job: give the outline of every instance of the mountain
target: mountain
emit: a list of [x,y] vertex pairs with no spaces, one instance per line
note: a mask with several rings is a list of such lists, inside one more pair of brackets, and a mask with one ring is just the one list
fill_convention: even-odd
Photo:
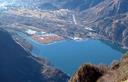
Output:
[[88,9],[89,10],[86,10],[82,12],[81,13],[82,16],[84,16],[83,19],[83,21],[86,21],[90,19],[90,21],[94,21],[107,18],[108,17],[116,16],[122,14],[126,14],[124,13],[128,12],[128,5],[127,7],[128,1],[126,0],[106,0],[93,7]]
[[104,0],[52,0],[52,4],[51,1],[48,1],[44,3],[39,4],[42,6],[38,7],[42,9],[43,10],[47,10],[45,9],[46,7],[49,11],[49,8],[51,10],[64,9],[75,10],[82,11],[87,9],[98,4],[99,3],[103,1]]
[[42,10],[50,10],[65,9],[77,10],[81,11],[87,9],[96,5],[103,1],[104,0],[15,0],[11,1],[13,0],[9,0],[3,1],[5,0],[0,0],[0,3],[7,5],[5,6],[9,6],[8,8],[11,6],[21,7],[26,8],[31,8],[35,9],[33,8],[38,8]]
[[114,61],[112,65],[110,66],[102,65],[98,65],[86,64],[81,66],[78,70],[71,78],[69,81],[70,82],[127,82],[128,78],[128,54],[127,54],[119,61]]
[[[122,48],[127,49],[128,49],[128,36],[127,38],[128,32],[128,25],[127,21],[128,15],[128,5],[127,7],[128,1],[126,0],[79,0],[81,1],[75,0],[52,0],[52,2],[51,4],[51,0],[37,0],[39,1],[33,0],[28,0],[30,1],[22,0],[14,0],[15,4],[18,3],[23,6],[23,8],[17,7],[13,9],[8,9],[10,10],[5,13],[1,14],[0,19],[1,17],[0,23],[6,25],[18,23],[31,26],[42,29],[48,31],[46,32],[54,33],[63,37],[69,38],[71,39],[75,37],[85,38],[89,37],[90,38],[98,38],[112,41],[112,43],[114,43],[119,44]],[[10,19],[14,19],[13,21]]]
[[62,72],[57,69],[54,68],[49,65],[46,60],[36,57],[35,57],[28,52],[24,49],[12,39],[11,35],[7,32],[1,29],[0,30],[0,39],[1,37],[0,44],[0,81],[3,82],[67,82],[68,78],[68,76]]
[[42,10],[56,10],[57,8],[54,4],[48,3],[43,3],[45,4],[41,4],[38,8]]
[[[96,38],[100,39],[109,40],[113,43],[119,44],[123,49],[128,49],[128,0],[12,0],[0,0],[1,2],[0,6],[2,10],[8,10],[5,12],[0,14],[0,27],[4,28],[5,29],[12,29],[16,31],[20,29],[21,31],[21,28],[23,33],[26,28],[27,29],[33,28],[32,29],[38,28],[39,30],[43,30],[49,33],[54,33],[61,36],[65,39],[71,39],[75,37],[79,37],[84,39],[87,38]],[[30,81],[31,82],[63,82],[67,81],[68,77],[67,75],[45,63],[46,61],[36,57],[33,57],[30,53],[26,51],[14,41],[8,33],[2,30],[0,30],[0,39],[1,37],[0,46],[0,51],[1,49],[0,56],[0,78],[1,82],[20,82],[18,81],[26,82]],[[74,75],[71,79],[70,82],[79,82],[77,81],[83,82],[81,81],[86,82],[90,81],[95,82],[104,82],[108,81],[111,82],[115,78],[120,81],[128,78],[122,76],[127,76],[127,67],[128,67],[127,62],[127,57],[120,62],[120,61],[115,65],[111,67],[105,66],[88,65],[83,65]],[[116,77],[120,77],[117,75],[122,75],[121,79]],[[121,74],[119,73],[125,72],[126,72],[126,73]],[[106,78],[111,78],[109,79],[104,79]],[[14,76],[15,78],[11,77]],[[24,28],[25,25],[25,29]]]
[[64,3],[66,4],[63,5],[63,8],[65,8],[69,9],[82,11],[92,7],[98,4],[103,1],[105,0],[66,0],[68,1]]
[[[66,39],[71,39],[75,37],[86,38],[96,38],[100,39],[109,40],[113,43],[119,44],[123,49],[128,49],[128,0],[12,0],[0,0],[0,9],[3,10],[8,10],[5,12],[0,14],[0,27],[4,28],[5,29],[12,29],[16,31],[20,29],[24,32],[24,25],[26,30],[27,29],[33,28],[32,29],[38,28],[39,30],[43,30],[49,33],[54,33],[63,37]],[[46,64],[44,60],[33,56],[28,52],[26,51],[14,41],[8,33],[2,30],[0,30],[0,39],[1,37],[0,46],[0,51],[1,49],[0,56],[0,78],[1,82],[20,82],[18,81],[26,82],[30,81],[31,82],[50,82],[48,81],[55,82],[65,82],[68,78],[68,76],[60,71]],[[127,62],[123,63],[121,62],[115,65],[119,67],[115,69],[114,70],[104,65],[102,70],[100,66],[92,65],[86,65],[82,66],[71,79],[71,82],[77,82],[79,76],[83,76],[81,77],[79,81],[84,80],[84,82],[87,82],[85,78],[87,75],[87,80],[89,76],[90,77],[91,77],[93,81],[92,82],[99,80],[98,82],[102,82],[101,80],[105,78],[108,78],[107,75],[110,75],[107,72],[114,74],[114,76],[120,74],[121,69],[122,70],[126,71],[127,67]],[[121,67],[126,67],[126,69],[125,69]],[[100,81],[99,77],[102,77]],[[20,26],[22,28],[17,28]],[[90,72],[87,72],[86,74],[86,70]],[[14,76],[15,78],[11,77]],[[104,76],[105,73],[106,76]],[[120,66],[117,65],[122,65]],[[107,80],[103,81],[104,82]]]
[[128,49],[128,41],[127,43],[128,37],[127,38],[128,30],[128,22],[127,24],[128,18],[128,14],[127,16],[128,12],[128,1],[126,0],[106,0],[102,2],[97,5],[82,12],[81,12],[80,16],[82,23],[82,25],[96,30],[97,31],[96,33],[102,36],[107,39],[111,40],[111,41],[116,43],[123,47],[123,48]]

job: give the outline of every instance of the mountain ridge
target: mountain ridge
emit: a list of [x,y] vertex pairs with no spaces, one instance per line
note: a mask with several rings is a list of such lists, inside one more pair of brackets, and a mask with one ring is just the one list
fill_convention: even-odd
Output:
[[29,52],[26,51],[13,40],[10,34],[5,31],[0,29],[0,36],[1,40],[0,41],[0,51],[1,49],[0,56],[0,81],[5,82],[36,82],[50,82],[48,81],[57,82],[65,82],[67,81],[69,77],[65,74],[57,69],[54,68],[47,64],[48,63],[44,60],[43,59],[32,56]]
[[[100,35],[102,35],[107,39],[112,41],[113,42],[117,43],[124,48],[127,49],[127,44],[126,39],[127,41],[127,36],[126,36],[128,32],[127,29],[128,29],[127,20],[128,8],[127,10],[128,6],[127,5],[128,1],[126,0],[106,0],[97,5],[89,9],[82,12],[81,11],[80,19],[81,17],[81,21],[83,25],[96,30],[97,31],[96,33]],[[124,33],[125,35],[125,36],[123,35]]]

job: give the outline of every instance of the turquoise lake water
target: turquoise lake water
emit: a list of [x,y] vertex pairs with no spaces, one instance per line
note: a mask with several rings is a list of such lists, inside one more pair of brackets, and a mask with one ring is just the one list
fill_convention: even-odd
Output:
[[58,42],[53,44],[45,45],[39,44],[34,42],[32,43],[34,47],[33,46],[33,50],[32,52],[39,55],[40,56],[44,57],[50,61],[54,66],[60,69],[66,73],[70,75],[72,75],[75,71],[76,70],[77,70],[80,65],[86,63],[103,64],[111,64],[112,61],[118,59],[120,59],[122,53],[118,51],[113,49],[107,45],[98,40],[94,40],[88,39],[90,40],[80,41],[75,41],[71,40]]
[[81,64],[89,63],[98,64],[111,64],[112,61],[120,59],[121,56],[122,58],[122,52],[118,51],[119,50],[114,49],[106,44],[99,40],[89,39],[81,41],[67,40],[63,41],[59,41],[55,43],[51,43],[46,45],[47,44],[41,44],[33,40],[29,37],[27,37],[27,39],[33,46],[33,48],[32,53],[36,54],[41,57],[48,59],[52,64],[53,65],[57,68],[70,75],[72,75],[78,68]]

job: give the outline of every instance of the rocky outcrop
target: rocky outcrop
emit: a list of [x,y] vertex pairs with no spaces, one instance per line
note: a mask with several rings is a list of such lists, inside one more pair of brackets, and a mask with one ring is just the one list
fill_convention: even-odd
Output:
[[26,51],[19,45],[14,41],[10,35],[10,34],[5,31],[1,29],[0,30],[0,81],[3,82],[67,82],[68,78],[68,76],[62,72],[57,69],[54,68],[49,65],[46,60],[39,58],[35,57],[28,52]]
[[126,81],[121,81],[124,82],[128,82],[128,80],[124,80]]
[[105,74],[108,69],[108,67],[106,66],[100,65],[98,66],[90,64],[85,64],[87,65],[83,65],[78,69],[80,70],[76,72],[70,80],[69,82],[96,82],[100,76],[101,77],[104,73]]
[[98,65],[94,65],[86,64],[80,67],[80,68],[71,78],[69,82],[126,82],[124,81],[128,82],[125,80],[128,80],[128,54],[126,55],[119,61],[113,62],[114,63],[110,66]]

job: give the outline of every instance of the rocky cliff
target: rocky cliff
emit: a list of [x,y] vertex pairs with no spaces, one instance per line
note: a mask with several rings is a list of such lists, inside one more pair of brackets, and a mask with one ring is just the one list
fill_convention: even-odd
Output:
[[3,82],[67,82],[68,78],[68,76],[62,72],[57,69],[54,68],[49,65],[46,60],[42,59],[41,59],[37,57],[32,56],[29,52],[25,51],[22,47],[15,42],[10,35],[10,34],[5,31],[1,29],[0,30],[0,81]]
[[69,82],[127,82],[128,78],[128,54],[126,55],[119,61],[114,61],[112,65],[111,66],[99,65],[94,65],[88,64],[82,65],[76,73],[71,78]]

